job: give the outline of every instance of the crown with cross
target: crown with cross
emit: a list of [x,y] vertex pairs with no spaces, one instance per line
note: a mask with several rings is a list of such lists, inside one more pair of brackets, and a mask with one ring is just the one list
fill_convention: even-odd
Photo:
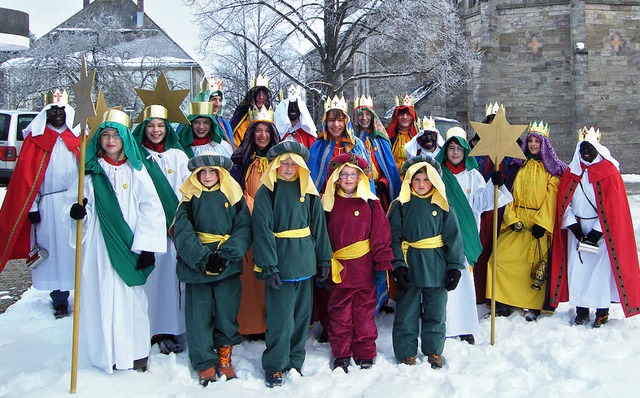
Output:
[[599,128],[596,130],[593,125],[589,130],[585,125],[583,128],[578,131],[578,141],[593,141],[600,142],[601,136],[601,134]]
[[264,87],[269,88],[269,81],[268,77],[258,74],[257,76],[252,79],[250,88],[259,87]]
[[212,75],[211,80],[206,79],[208,78],[203,78],[203,79],[201,83],[201,92],[209,90],[212,91],[222,91],[223,89],[223,85],[222,80],[218,77],[213,77]]
[[302,87],[298,85],[293,85],[293,84],[286,88],[283,93],[283,91],[281,91],[280,96],[283,101],[285,97],[290,101],[299,101],[297,100],[303,101],[303,95],[304,93]]
[[373,100],[371,96],[370,95],[364,96],[366,95],[362,95],[360,98],[356,98],[354,101],[354,106],[355,108],[364,107],[369,108],[373,108]]
[[69,95],[64,88],[61,92],[58,88],[53,91],[49,90],[44,96],[45,105],[54,104],[69,104]]
[[407,93],[404,97],[401,102],[399,95],[395,97],[395,102],[396,106],[411,106],[413,107],[415,103],[415,98],[412,94],[410,97]]
[[422,131],[426,130],[433,131],[437,131],[435,120],[431,117],[424,116],[421,123],[421,129]]
[[348,109],[348,105],[343,95],[340,98],[336,95],[334,95],[333,99],[327,98],[326,102],[325,103],[325,113],[333,109],[337,109],[341,110],[346,114]]
[[529,133],[536,133],[545,137],[548,138],[549,134],[549,127],[547,122],[546,126],[543,121],[535,121],[535,120],[529,124]]

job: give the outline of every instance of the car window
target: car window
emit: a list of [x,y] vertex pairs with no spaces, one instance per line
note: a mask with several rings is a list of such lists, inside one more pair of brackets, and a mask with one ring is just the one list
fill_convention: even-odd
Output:
[[7,114],[0,113],[0,141],[7,141],[8,139],[8,134],[10,125],[11,115]]
[[23,135],[22,130],[26,128],[31,122],[35,117],[37,115],[29,114],[22,114],[18,116],[17,133],[17,140],[19,141],[23,141]]

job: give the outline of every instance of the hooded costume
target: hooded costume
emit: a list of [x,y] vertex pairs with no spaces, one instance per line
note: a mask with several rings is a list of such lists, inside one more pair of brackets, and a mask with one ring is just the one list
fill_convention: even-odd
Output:
[[236,148],[233,137],[233,132],[230,123],[222,116],[224,112],[225,102],[223,91],[223,86],[222,82],[219,78],[213,79],[210,83],[205,77],[202,82],[202,91],[193,98],[193,102],[208,102],[213,97],[220,97],[222,104],[219,110],[213,116],[217,124],[224,133],[226,137],[226,141],[232,146],[232,150]]
[[[189,158],[208,152],[212,151],[222,156],[231,157],[233,150],[226,137],[225,133],[217,122],[213,115],[213,104],[209,102],[192,102],[190,105],[190,113],[188,117],[190,124],[181,124],[177,131],[180,144]],[[201,138],[197,138],[193,130],[193,122],[198,118],[205,118],[210,120],[211,126],[208,136]]]
[[[407,155],[405,150],[405,146],[418,132],[417,127],[418,119],[415,112],[414,105],[414,100],[412,96],[405,95],[401,105],[399,97],[396,97],[396,106],[392,117],[387,128],[387,132],[391,142],[393,156],[398,170],[401,170],[404,163],[407,159]],[[398,116],[399,112],[404,109],[408,110],[413,119],[413,122],[408,131],[399,131]]]
[[[442,135],[436,127],[434,119],[431,117],[427,118],[425,115],[422,122],[422,129],[408,142],[404,146],[407,158],[409,159],[415,156],[422,154],[432,157],[437,156],[444,144],[444,140]],[[419,140],[427,133],[435,134],[435,140],[433,153],[420,146]]]
[[[302,89],[298,86],[291,86],[288,91],[288,97],[280,101],[275,109],[274,122],[277,128],[281,141],[294,140],[302,144],[309,149],[317,139],[317,129],[302,97]],[[299,112],[299,116],[296,124],[292,126],[292,122],[289,117],[289,109],[292,105],[297,107]]]
[[252,107],[257,106],[256,101],[256,97],[259,91],[264,91],[266,94],[266,100],[263,106],[267,109],[272,108],[272,97],[271,92],[269,89],[269,82],[267,78],[259,74],[252,82],[251,87],[240,104],[236,108],[230,121],[230,125],[233,132],[233,141],[236,148],[240,146],[242,142],[247,129],[250,123],[249,115],[249,111]]

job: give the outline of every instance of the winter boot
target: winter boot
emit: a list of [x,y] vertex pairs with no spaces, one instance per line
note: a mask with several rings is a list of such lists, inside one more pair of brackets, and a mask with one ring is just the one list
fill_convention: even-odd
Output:
[[434,369],[439,369],[443,367],[444,358],[440,355],[434,354],[430,354],[427,359],[428,363],[432,366],[430,367]]
[[218,372],[221,376],[225,375],[228,380],[237,378],[232,365],[231,361],[231,357],[233,346],[221,346],[217,348],[217,353],[219,357]]
[[54,308],[54,317],[57,319],[65,318],[65,317],[69,316],[69,312],[68,303],[63,303],[65,304],[58,304],[54,305],[53,310]]
[[601,309],[603,308],[598,308],[596,311],[596,318],[593,325],[593,328],[599,328],[603,325],[607,323],[609,318],[609,309],[607,308]]
[[374,362],[374,360],[370,359],[363,360],[357,359],[355,361],[356,365],[360,366],[361,369],[370,369],[372,366]]
[[282,372],[275,372],[271,373],[267,373],[265,377],[265,383],[267,387],[272,388],[276,386],[282,386],[284,383]]
[[328,331],[325,327],[317,339],[317,342],[320,343],[327,343],[329,342],[329,338]]
[[538,317],[540,313],[540,310],[535,310],[525,309],[524,312],[524,317],[527,322],[537,321]]
[[345,373],[349,372],[348,368],[350,364],[350,357],[343,357],[339,358],[335,358],[333,365],[333,369],[342,368],[342,369]]
[[495,312],[496,316],[503,317],[508,317],[512,314],[513,310],[509,305],[499,302],[496,301],[495,306]]
[[402,360],[401,363],[407,365],[412,366],[417,364],[414,356],[410,356]]
[[576,316],[574,320],[574,324],[577,325],[584,325],[588,323],[590,319],[590,316],[589,309],[584,307],[576,307]]
[[211,367],[204,370],[200,371],[199,372],[199,383],[204,387],[206,387],[209,383],[210,382],[215,382],[217,379],[216,372],[214,367]]
[[146,372],[147,370],[148,361],[148,357],[144,357],[144,358],[134,360],[133,365],[133,370],[140,372]]

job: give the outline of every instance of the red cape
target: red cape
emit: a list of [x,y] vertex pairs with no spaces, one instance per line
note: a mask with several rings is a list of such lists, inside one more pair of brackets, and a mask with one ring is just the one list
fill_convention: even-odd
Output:
[[[640,268],[632,220],[625,187],[620,174],[616,167],[606,159],[588,167],[589,175],[589,181],[593,186],[596,196],[596,205],[601,227],[604,234],[614,277],[617,285],[622,307],[626,318],[640,313]],[[563,174],[558,191],[558,201],[553,242],[550,278],[548,282],[550,299],[550,305],[555,308],[561,302],[568,301],[569,297],[567,277],[567,229],[561,229],[562,218],[575,192],[579,187],[580,176],[572,174],[568,168]]]
[[[42,183],[49,163],[51,152],[58,138],[58,133],[46,127],[44,133],[34,137],[30,133],[25,139],[15,168],[9,183],[4,201],[0,210],[0,256],[0,272],[3,270],[8,260],[15,259],[27,258],[30,248],[30,226],[27,216]],[[81,141],[68,130],[63,134],[63,139],[68,148],[78,156],[78,147]]]

